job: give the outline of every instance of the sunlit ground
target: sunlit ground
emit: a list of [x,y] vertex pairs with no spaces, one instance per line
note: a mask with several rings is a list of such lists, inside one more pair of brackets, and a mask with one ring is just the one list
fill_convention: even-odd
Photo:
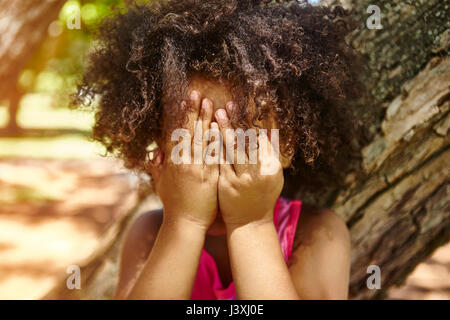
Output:
[[[0,299],[37,299],[44,295],[66,271],[69,265],[82,263],[96,248],[103,233],[113,221],[128,211],[136,203],[136,178],[127,171],[123,169],[120,162],[110,158],[102,157],[103,149],[81,134],[71,134],[52,137],[12,138],[0,137]],[[67,129],[89,130],[93,120],[92,114],[65,109],[58,109],[51,106],[51,97],[41,94],[27,95],[23,100],[18,118],[19,125],[24,128]],[[8,116],[5,107],[0,107],[0,126],[5,126]]]
[[[23,157],[40,158],[63,159],[78,159],[95,158],[104,153],[104,149],[97,143],[93,143],[85,136],[74,134],[55,137],[30,137],[24,138],[4,137],[0,137],[0,157]],[[92,113],[72,110],[65,108],[58,108],[52,107],[52,100],[50,96],[43,94],[28,94],[22,100],[21,107],[18,116],[18,123],[22,128],[35,129],[69,129],[90,130],[94,121]],[[5,127],[9,117],[6,106],[0,106],[0,127]]]
[[394,288],[390,290],[390,298],[397,299],[416,299],[420,300],[425,299],[435,299],[450,300],[450,243],[444,246],[437,249],[429,259],[418,265],[411,275],[410,274],[405,285],[399,288]]
[[37,299],[47,292],[67,269],[69,265],[82,263],[95,249],[101,236],[112,222],[128,211],[136,202],[136,181],[128,173],[121,170],[120,164],[101,159],[95,160],[51,160],[16,159],[0,161],[0,299]]
[[[65,274],[69,265],[82,263],[95,249],[104,231],[119,217],[127,212],[136,202],[136,178],[123,168],[118,161],[100,156],[103,152],[102,146],[89,141],[85,136],[78,134],[68,134],[45,138],[10,138],[0,137],[0,299],[39,299]],[[411,299],[450,299],[450,244],[435,252],[432,258],[421,264],[408,279],[407,285],[390,291],[390,298]],[[23,100],[18,120],[21,127],[26,128],[66,129],[89,130],[93,122],[92,114],[52,107],[52,98],[44,94],[26,95]],[[5,107],[0,106],[0,127],[6,124],[8,117]]]

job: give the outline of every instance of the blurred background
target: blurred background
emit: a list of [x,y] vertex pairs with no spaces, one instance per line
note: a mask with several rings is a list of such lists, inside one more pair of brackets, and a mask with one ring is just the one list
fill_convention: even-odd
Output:
[[[76,80],[83,68],[84,56],[91,44],[92,26],[114,9],[124,5],[122,0],[73,1],[1,1],[0,5],[2,15],[0,19],[1,49],[0,57],[16,50],[13,56],[14,64],[6,64],[2,62],[0,106],[0,299],[38,299],[44,295],[66,271],[68,265],[80,263],[95,251],[101,237],[111,224],[130,211],[137,203],[138,184],[137,177],[123,168],[120,161],[106,156],[103,147],[89,139],[94,119],[93,112],[69,110],[69,94],[74,91]],[[5,23],[17,23],[17,32],[8,39],[2,29],[8,28]],[[8,15],[16,15],[17,20],[7,21]]]
[[[126,4],[124,0],[62,1],[16,1],[0,0],[0,102],[0,299],[39,299],[67,275],[66,270],[69,265],[82,263],[98,250],[103,237],[112,225],[124,217],[140,203],[138,179],[135,174],[122,168],[121,162],[108,156],[100,145],[90,140],[91,127],[94,121],[93,112],[68,109],[69,94],[74,91],[77,78],[84,68],[84,56],[92,44],[92,36],[96,23],[116,9],[124,8]],[[450,299],[450,245],[446,244],[418,266],[403,285],[389,291],[388,298],[413,299]],[[146,203],[145,209],[160,205],[155,198]],[[15,30],[11,32],[12,22]]]

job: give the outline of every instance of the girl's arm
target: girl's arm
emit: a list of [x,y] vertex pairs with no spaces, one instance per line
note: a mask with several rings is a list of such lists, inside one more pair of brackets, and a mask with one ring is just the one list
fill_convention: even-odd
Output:
[[350,236],[346,225],[338,215],[329,210],[313,210],[305,205],[302,209],[299,223],[300,227],[296,235],[296,245],[291,257],[288,269],[283,258],[273,223],[260,225],[256,224],[242,227],[227,227],[231,264],[237,292],[239,296],[248,299],[317,299],[348,299],[348,294],[350,267]]
[[131,299],[190,299],[201,254],[206,233],[206,229],[197,224],[186,221],[164,221],[164,218],[151,252],[137,281],[128,298]]
[[[302,211],[301,226],[298,239],[301,243],[292,254],[290,268],[286,265],[273,221],[273,210],[283,185],[283,177],[279,159],[268,156],[264,159],[258,159],[258,165],[248,164],[248,157],[245,164],[221,164],[218,184],[219,196],[219,205],[227,230],[227,237],[231,267],[238,299],[330,299],[343,299],[347,297],[350,263],[350,245],[349,234],[345,224],[338,216],[330,211],[315,212],[311,214]],[[227,111],[216,112],[216,117],[223,135],[226,136],[226,130],[231,127],[229,120],[233,104],[227,103]],[[269,175],[261,175],[262,160],[278,165],[278,170],[270,171]],[[271,148],[267,141],[260,140],[259,148],[267,142],[267,150]]]
[[[217,198],[218,164],[208,165],[184,163],[179,163],[172,158],[172,144],[164,147],[163,151],[155,152],[154,164],[150,168],[156,191],[163,205],[164,212],[162,224],[150,254],[137,281],[129,296],[130,299],[190,299],[191,294],[205,238],[206,232],[215,219],[218,207]],[[194,131],[194,124],[200,125],[203,132],[210,128],[213,109],[213,103],[208,99],[202,99],[199,92],[193,90],[190,96],[190,110],[187,116],[186,130],[190,133],[182,139],[190,138],[191,163],[193,163],[193,147],[207,147],[207,141],[195,140]]]
[[[228,244],[230,251],[230,257],[236,289],[240,297],[264,299],[263,297],[282,299],[298,298],[303,299],[348,299],[348,293],[350,270],[350,237],[347,227],[341,218],[333,212],[328,210],[311,210],[305,204],[299,222],[300,228],[296,236],[296,245],[291,257],[288,274],[286,274],[287,268],[279,246],[278,238],[273,224],[254,225],[250,224],[242,227],[227,227],[228,235]],[[292,284],[296,288],[293,294]]]
[[[238,299],[295,299],[299,298],[283,256],[273,221],[273,212],[276,201],[281,192],[283,185],[283,174],[281,164],[274,151],[270,142],[262,136],[258,136],[260,151],[265,143],[266,150],[271,150],[264,158],[259,157],[257,165],[249,163],[249,154],[242,155],[246,160],[241,164],[235,161],[231,164],[224,163],[220,165],[218,187],[219,205],[227,230],[227,238],[231,267]],[[226,138],[231,126],[230,121],[233,104],[228,102],[226,111],[220,108],[215,114],[225,141],[227,153],[235,149],[233,145],[227,145],[234,140]],[[253,148],[249,146],[249,151]],[[237,156],[235,152],[235,160]]]
[[285,299],[299,299],[298,295],[282,253],[276,231],[273,222],[267,222],[263,223],[251,223],[241,226],[227,226],[227,236],[231,266],[237,294],[240,299],[274,299],[278,300]]
[[162,220],[163,215],[162,210],[156,210],[154,211],[146,212],[137,218],[126,232],[126,235],[121,250],[119,273],[119,277],[115,292],[113,299],[126,299],[134,285],[150,253],[157,236]]
[[350,274],[350,235],[347,227],[344,221],[335,213],[329,210],[317,209],[303,204],[299,220],[299,224],[294,243],[294,248],[290,261],[289,269],[298,293],[302,299],[347,299],[348,295]]

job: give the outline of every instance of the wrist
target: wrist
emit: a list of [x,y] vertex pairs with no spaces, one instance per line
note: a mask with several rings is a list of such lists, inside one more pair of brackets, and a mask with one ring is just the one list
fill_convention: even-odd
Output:
[[181,232],[190,232],[188,231],[196,232],[200,234],[206,234],[207,229],[208,231],[208,226],[204,223],[190,218],[178,217],[173,217],[172,215],[164,213],[161,228],[168,229],[175,229]]
[[233,243],[242,245],[244,243],[255,243],[255,241],[258,243],[265,243],[267,239],[273,237],[277,238],[277,232],[273,221],[269,223],[268,221],[255,221],[245,224],[240,224],[228,225],[226,228],[226,237],[231,249]]
[[253,220],[245,222],[231,222],[225,223],[227,231],[227,232],[231,232],[235,230],[244,230],[248,229],[249,230],[254,229],[269,228],[274,226],[273,215],[268,215],[267,218],[255,220]]

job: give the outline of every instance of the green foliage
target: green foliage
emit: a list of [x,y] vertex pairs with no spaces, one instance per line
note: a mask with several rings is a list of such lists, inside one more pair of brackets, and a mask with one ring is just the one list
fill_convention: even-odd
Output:
[[[68,0],[61,10],[57,20],[50,25],[47,37],[20,75],[18,83],[24,94],[18,116],[18,123],[22,128],[43,129],[72,129],[86,131],[92,127],[94,119],[93,114],[89,114],[67,109],[69,101],[70,94],[74,92],[77,81],[85,66],[87,53],[92,44],[92,35],[95,31],[98,23],[116,10],[120,10],[125,7],[124,0]],[[86,158],[95,157],[106,152],[103,147],[90,141],[85,137],[78,134],[65,135],[54,137],[34,137],[0,138],[0,158],[9,157],[68,158]],[[0,104],[0,127],[4,127],[8,123],[9,116],[5,105]],[[78,11],[80,15],[80,29],[68,29],[68,22]],[[13,196],[27,198],[31,197],[25,189],[23,194]]]
[[[85,66],[86,61],[85,57],[91,45],[92,35],[95,31],[98,24],[101,20],[110,15],[116,10],[125,8],[125,0],[68,0],[62,8],[56,21],[49,28],[49,35],[42,45],[30,64],[21,74],[19,83],[25,92],[42,93],[51,94],[55,99],[53,106],[67,107],[70,93],[73,92],[78,78]],[[70,22],[79,21],[79,28],[70,28]]]

